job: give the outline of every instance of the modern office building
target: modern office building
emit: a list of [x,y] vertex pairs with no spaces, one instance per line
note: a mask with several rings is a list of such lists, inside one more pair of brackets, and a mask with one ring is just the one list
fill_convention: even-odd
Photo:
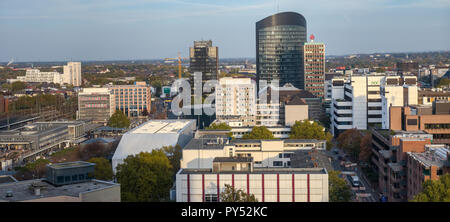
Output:
[[[194,46],[190,48],[190,62],[189,69],[190,73],[201,72],[202,74],[202,84],[209,80],[218,80],[219,73],[218,69],[219,65],[218,47],[212,45],[212,40],[206,41],[194,41]],[[191,85],[194,85],[193,79],[191,79]]]
[[331,113],[331,131],[334,136],[338,136],[342,132],[349,129],[356,128],[362,130],[368,129],[368,126],[373,125],[381,125],[382,121],[382,107],[380,91],[380,82],[385,76],[383,75],[373,74],[371,75],[354,75],[347,78],[336,78],[332,80],[332,101],[330,113]]
[[110,89],[106,88],[83,88],[78,94],[78,113],[77,118],[83,120],[91,120],[96,123],[107,123],[110,117],[112,116],[116,109],[115,101],[115,96]]
[[82,85],[81,65],[81,62],[68,62],[67,65],[63,66],[63,74],[62,78],[64,83],[79,87],[80,86]]
[[256,106],[256,83],[249,78],[221,78],[215,92],[216,95],[215,100],[216,118],[217,122],[224,122],[231,126],[255,126]]
[[151,107],[151,87],[144,82],[135,82],[135,85],[111,85],[107,87],[114,93],[115,103],[116,109],[118,109],[125,113],[128,116],[141,116],[145,109],[149,114]]
[[310,35],[310,42],[304,43],[304,65],[305,85],[304,89],[310,92],[314,95],[320,98],[324,98],[325,67],[325,44],[318,42],[314,42],[314,35]]
[[303,49],[306,38],[307,27],[305,18],[300,14],[293,12],[283,12],[264,18],[256,23],[256,55],[257,83],[259,88],[259,80],[265,80],[269,82],[277,78],[282,86],[288,82],[300,89],[304,89],[305,83]]
[[195,120],[151,120],[129,131],[122,136],[118,146],[112,158],[112,165],[114,173],[116,173],[117,164],[122,164],[125,158],[126,158],[130,155],[135,155],[141,152],[150,152],[154,149],[158,149],[164,146],[172,146],[179,145],[183,147],[193,138],[196,127]]

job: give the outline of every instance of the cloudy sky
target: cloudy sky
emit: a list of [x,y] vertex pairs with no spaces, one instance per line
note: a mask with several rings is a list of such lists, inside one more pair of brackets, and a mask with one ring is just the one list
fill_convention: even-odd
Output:
[[389,52],[405,52],[450,50],[450,0],[255,0],[38,0],[0,0],[0,61],[7,61],[13,58],[18,61],[114,60],[119,59],[153,59],[177,56],[178,51],[183,57],[188,57],[188,48],[192,45],[194,40],[212,40],[214,45],[219,47],[219,57],[224,58],[255,57],[255,23],[260,20],[277,12],[292,11],[302,14],[306,18],[308,35],[314,34],[317,41],[325,42],[327,49],[327,55],[340,55],[356,53]]

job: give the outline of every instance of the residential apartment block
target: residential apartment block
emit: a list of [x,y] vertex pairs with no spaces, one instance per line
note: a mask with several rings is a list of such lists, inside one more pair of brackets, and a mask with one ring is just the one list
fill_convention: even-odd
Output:
[[63,66],[63,74],[62,78],[63,82],[74,86],[81,86],[82,84],[81,66],[81,62],[68,62],[67,65]]
[[255,126],[256,106],[256,83],[249,78],[221,78],[215,92],[216,96],[215,99],[216,117],[218,122],[225,122],[232,126]]

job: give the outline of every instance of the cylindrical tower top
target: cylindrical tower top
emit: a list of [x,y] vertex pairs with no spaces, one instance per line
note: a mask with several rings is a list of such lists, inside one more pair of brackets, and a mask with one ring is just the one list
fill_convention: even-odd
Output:
[[262,28],[280,25],[297,25],[302,26],[306,28],[306,20],[301,14],[294,12],[281,12],[283,13],[278,13],[267,17],[261,20],[256,23],[256,29],[260,29]]

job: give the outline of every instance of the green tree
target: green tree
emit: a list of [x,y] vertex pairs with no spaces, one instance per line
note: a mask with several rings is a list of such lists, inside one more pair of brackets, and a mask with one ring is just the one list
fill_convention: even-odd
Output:
[[33,162],[27,163],[24,167],[25,170],[29,172],[33,175],[33,178],[41,178],[45,176],[46,172],[46,167],[50,162],[49,160],[41,158]]
[[372,141],[372,137],[371,133],[366,133],[362,139],[360,145],[361,149],[359,153],[359,160],[361,161],[368,162],[370,159],[372,152],[372,145],[371,147]]
[[439,81],[438,85],[435,87],[439,88],[443,86],[447,86],[450,85],[450,79],[446,78],[441,78]]
[[101,180],[104,180],[109,181],[113,179],[113,174],[112,167],[110,163],[106,158],[100,157],[95,157],[88,160],[88,162],[89,162],[97,164],[95,165],[94,178]]
[[130,121],[126,115],[120,110],[116,110],[116,111],[110,118],[108,122],[108,126],[112,127],[121,128],[128,128],[130,125]]
[[330,171],[328,175],[329,177],[329,198],[330,202],[350,202],[353,197],[353,194],[345,179],[339,177],[340,171]]
[[17,92],[22,90],[26,88],[26,83],[19,81],[15,82],[14,81],[11,85],[11,91],[13,92]]
[[218,124],[214,123],[209,126],[205,128],[208,130],[230,130],[232,129],[228,124],[224,123],[220,123]]
[[166,146],[162,147],[162,149],[169,160],[171,164],[173,172],[173,175],[175,175],[178,171],[180,168],[180,162],[182,155],[182,150],[181,146],[177,144],[176,146]]
[[169,191],[172,185],[172,167],[169,160],[162,150],[152,150],[151,154],[147,152],[142,152],[134,156],[130,155],[124,161],[124,163],[117,166],[117,171],[116,176],[118,181],[121,185],[121,199],[125,202],[150,202],[167,201],[169,198]]
[[340,134],[337,139],[338,145],[338,147],[350,154],[350,155],[355,161],[359,159],[359,157],[361,150],[362,136],[360,132],[356,129],[349,129]]
[[228,184],[225,184],[225,190],[221,193],[220,194],[220,201],[223,202],[259,202],[253,194],[248,194],[241,189],[238,190],[234,187]]
[[289,138],[292,139],[309,139],[326,140],[327,142],[326,148],[329,150],[332,148],[332,137],[331,133],[325,131],[325,128],[319,124],[320,123],[314,121],[312,122],[309,120],[305,120],[301,121],[296,121],[294,125],[291,128],[291,132]]
[[242,139],[274,139],[273,133],[269,131],[267,127],[263,126],[257,127],[259,126],[255,126],[250,133],[243,135]]
[[447,174],[440,176],[439,180],[428,180],[424,182],[422,188],[423,186],[422,192],[421,192],[414,197],[411,201],[414,202],[450,202],[450,174],[447,173]]

